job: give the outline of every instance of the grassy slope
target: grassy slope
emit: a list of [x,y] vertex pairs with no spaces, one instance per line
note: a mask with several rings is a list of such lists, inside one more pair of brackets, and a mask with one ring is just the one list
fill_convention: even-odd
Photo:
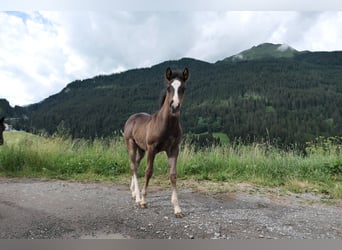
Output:
[[[182,145],[181,151],[178,162],[178,174],[180,179],[200,181],[205,180],[219,182],[230,182],[234,183],[245,182],[266,186],[279,186],[287,190],[298,192],[313,192],[329,194],[332,198],[342,198],[342,160],[339,146],[328,140],[323,140],[319,144],[310,144],[308,150],[309,154],[304,157],[293,151],[284,152],[266,144],[241,145],[227,144],[220,147],[213,147],[197,152],[189,145]],[[5,145],[0,147],[0,176],[41,177],[77,180],[87,180],[124,182],[128,183],[130,173],[127,152],[122,138],[108,139],[98,139],[91,142],[84,140],[74,140],[64,137],[50,137],[38,136],[22,132],[5,132]],[[167,160],[165,154],[159,154],[156,158],[154,176],[154,180],[167,180]],[[143,161],[139,176],[143,176],[145,161]]]

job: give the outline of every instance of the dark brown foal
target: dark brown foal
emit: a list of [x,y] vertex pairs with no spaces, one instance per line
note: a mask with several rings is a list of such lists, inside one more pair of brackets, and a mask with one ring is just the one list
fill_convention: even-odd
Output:
[[[127,146],[131,164],[132,177],[131,186],[132,196],[135,200],[137,204],[144,208],[147,207],[146,198],[146,193],[149,181],[153,173],[153,163],[156,154],[164,150],[168,157],[169,172],[172,189],[172,194],[171,201],[174,207],[174,213],[176,217],[182,217],[183,215],[179,205],[176,185],[177,173],[176,165],[179,152],[179,145],[181,141],[182,131],[180,124],[180,110],[184,94],[186,82],[189,77],[189,72],[186,67],[182,72],[172,72],[170,68],[167,68],[165,78],[166,76],[167,89],[163,104],[160,110],[152,115],[144,113],[138,113],[131,116],[127,121],[124,128],[124,136]],[[147,164],[145,174],[145,182],[140,194],[137,176],[137,172],[140,162],[144,156],[147,151]]]
[[5,130],[5,126],[4,121],[5,117],[1,117],[3,118],[0,118],[0,144],[1,146],[4,142],[3,135],[3,131]]

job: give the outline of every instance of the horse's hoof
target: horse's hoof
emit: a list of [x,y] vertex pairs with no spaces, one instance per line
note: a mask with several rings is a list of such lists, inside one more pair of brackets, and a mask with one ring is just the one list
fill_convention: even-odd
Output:
[[141,203],[139,204],[141,209],[142,207],[143,209],[147,208],[147,203]]
[[179,213],[175,213],[175,217],[178,218],[183,218],[184,216],[185,215],[181,212],[177,212]]

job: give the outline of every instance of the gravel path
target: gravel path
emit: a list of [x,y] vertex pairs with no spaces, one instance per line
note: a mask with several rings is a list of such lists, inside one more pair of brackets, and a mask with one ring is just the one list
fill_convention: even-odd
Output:
[[337,201],[335,205],[329,205],[319,202],[319,197],[308,194],[275,196],[275,195],[248,194],[248,192],[239,192],[211,195],[189,189],[180,188],[179,197],[185,217],[180,219],[173,216],[173,210],[170,200],[171,191],[152,186],[148,195],[149,208],[145,209],[136,207],[130,197],[129,187],[124,185],[101,183],[89,183],[28,179],[14,179],[0,178],[0,239],[30,239],[35,238],[44,239],[97,238],[116,239],[120,238],[155,239],[159,238],[168,239],[275,239],[283,238],[300,239],[332,239],[342,239],[342,215],[341,202]]

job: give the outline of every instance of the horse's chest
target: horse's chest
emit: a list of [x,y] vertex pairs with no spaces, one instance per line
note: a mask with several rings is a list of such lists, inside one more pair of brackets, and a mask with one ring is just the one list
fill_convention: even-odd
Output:
[[147,131],[146,138],[147,145],[153,146],[154,149],[158,152],[163,151],[167,151],[173,148],[180,143],[181,135],[182,135],[182,131],[178,123],[173,123],[168,125],[162,126],[150,126]]
[[162,139],[165,139],[157,143],[156,147],[157,151],[164,151],[168,150],[168,149],[173,147],[173,146],[178,144],[179,142],[179,138],[175,136],[168,136],[164,138]]

